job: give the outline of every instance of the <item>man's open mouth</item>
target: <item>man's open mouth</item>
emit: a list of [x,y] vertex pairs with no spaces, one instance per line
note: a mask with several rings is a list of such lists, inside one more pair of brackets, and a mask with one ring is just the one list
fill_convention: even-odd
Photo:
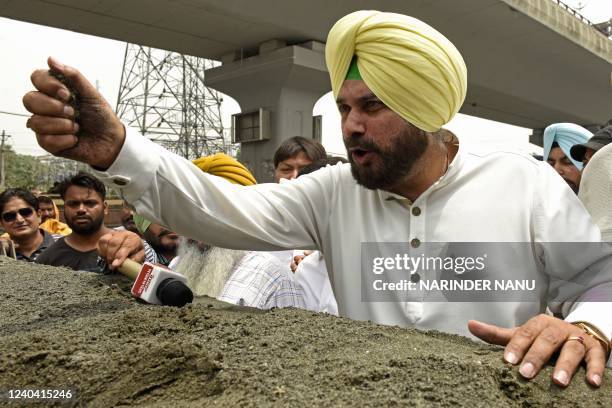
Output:
[[355,149],[351,149],[350,153],[352,158],[355,163],[361,164],[369,160],[375,153],[369,150],[364,149],[360,148],[353,148]]

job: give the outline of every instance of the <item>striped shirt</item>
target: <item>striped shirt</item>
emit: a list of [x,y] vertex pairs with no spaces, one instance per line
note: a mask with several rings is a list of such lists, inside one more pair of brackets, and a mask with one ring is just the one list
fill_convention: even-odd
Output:
[[236,266],[232,274],[225,285],[219,299],[226,302],[243,306],[248,306],[266,310],[273,308],[295,307],[305,309],[305,304],[302,289],[296,284],[289,266],[282,263],[275,257],[269,253],[252,251],[247,253]]

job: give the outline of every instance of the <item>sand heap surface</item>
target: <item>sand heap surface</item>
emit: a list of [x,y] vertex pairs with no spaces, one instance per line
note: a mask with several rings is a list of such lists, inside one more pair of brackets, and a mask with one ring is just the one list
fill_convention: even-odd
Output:
[[550,382],[550,367],[532,383],[522,380],[515,369],[502,362],[500,348],[475,343],[457,336],[382,326],[298,310],[277,310],[266,312],[232,306],[206,298],[198,299],[191,305],[182,309],[147,305],[136,301],[129,295],[129,282],[119,275],[105,276],[23,263],[0,256],[0,389],[29,388],[74,388],[76,395],[66,406],[108,407],[113,406],[206,406],[213,405],[266,406],[271,405],[294,406],[378,406],[382,405],[515,407],[520,406],[557,406],[612,407],[612,373],[608,370],[603,388],[595,391],[585,383],[583,368],[568,389],[559,389]]

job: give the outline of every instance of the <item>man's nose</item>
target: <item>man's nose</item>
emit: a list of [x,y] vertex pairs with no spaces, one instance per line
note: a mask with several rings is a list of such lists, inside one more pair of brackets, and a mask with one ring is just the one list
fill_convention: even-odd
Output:
[[354,134],[365,134],[365,119],[363,114],[354,109],[352,109],[346,116],[343,122],[342,129],[344,137],[346,138]]

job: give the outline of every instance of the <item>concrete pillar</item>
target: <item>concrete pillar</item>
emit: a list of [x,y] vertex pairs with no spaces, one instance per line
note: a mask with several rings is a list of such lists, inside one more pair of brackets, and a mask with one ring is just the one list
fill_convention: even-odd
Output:
[[224,57],[221,66],[206,71],[205,76],[206,85],[230,96],[237,100],[243,112],[252,112],[262,108],[270,112],[271,136],[269,140],[241,143],[240,159],[252,171],[259,182],[273,182],[273,157],[274,153],[283,140],[294,136],[313,137],[312,110],[317,100],[331,89],[324,57],[324,45],[316,42],[309,42],[301,45],[287,46],[280,40],[272,40],[260,45],[259,54],[243,59],[237,52]]
[[529,142],[538,146],[542,147],[543,145],[543,138],[544,128],[538,128],[532,130],[532,134],[529,137]]

